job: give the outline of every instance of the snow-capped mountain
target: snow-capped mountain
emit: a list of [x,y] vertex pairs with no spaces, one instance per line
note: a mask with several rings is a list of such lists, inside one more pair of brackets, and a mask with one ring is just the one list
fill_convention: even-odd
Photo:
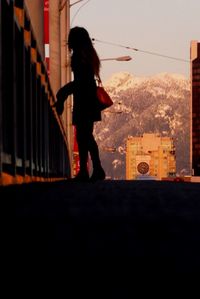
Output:
[[189,109],[190,89],[189,80],[178,74],[172,74],[164,73],[149,77],[136,77],[128,73],[116,73],[103,85],[113,99],[114,105],[102,113],[102,122],[97,123],[95,129],[95,136],[99,146],[102,163],[108,176],[112,178],[125,179],[125,150],[126,140],[128,136],[140,136],[144,133],[158,133],[162,136],[173,137],[176,149],[177,171],[178,173],[182,172],[189,173],[189,126],[190,114]]

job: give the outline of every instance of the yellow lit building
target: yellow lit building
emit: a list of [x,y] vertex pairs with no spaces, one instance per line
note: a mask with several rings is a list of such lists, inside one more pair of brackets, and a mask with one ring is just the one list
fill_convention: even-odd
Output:
[[153,179],[160,180],[165,177],[175,176],[176,172],[176,165],[175,150],[172,138],[168,137],[162,137],[156,134],[144,134],[140,137],[128,137],[126,147],[126,180],[147,179]]

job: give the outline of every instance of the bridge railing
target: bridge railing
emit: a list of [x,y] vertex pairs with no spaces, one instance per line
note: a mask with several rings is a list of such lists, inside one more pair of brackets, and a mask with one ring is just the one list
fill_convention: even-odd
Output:
[[70,168],[67,138],[61,119],[51,107],[54,102],[54,99],[45,66],[41,58],[29,19],[25,9],[17,5],[17,1],[1,0],[0,3],[0,180],[1,185],[12,183],[25,182],[40,180],[46,180],[66,177],[70,176]]

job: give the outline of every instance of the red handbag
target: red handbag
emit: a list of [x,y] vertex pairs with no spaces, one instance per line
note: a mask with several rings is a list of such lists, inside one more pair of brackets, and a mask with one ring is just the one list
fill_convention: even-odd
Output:
[[113,105],[113,102],[110,96],[104,88],[102,84],[102,82],[100,78],[98,80],[97,93],[97,97],[99,101],[101,111],[102,110],[103,110],[107,108],[108,108]]

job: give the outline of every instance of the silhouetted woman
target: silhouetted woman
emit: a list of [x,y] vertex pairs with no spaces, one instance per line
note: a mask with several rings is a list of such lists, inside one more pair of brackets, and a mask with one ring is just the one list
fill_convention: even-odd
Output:
[[[74,80],[68,83],[57,92],[57,101],[55,105],[58,114],[62,114],[64,107],[64,102],[70,94],[73,94],[73,103],[72,122],[76,127],[77,140],[79,153],[80,165],[80,170],[74,180],[81,181],[96,181],[105,179],[105,173],[101,165],[98,147],[93,135],[93,130],[94,122],[101,120],[101,111],[99,107],[96,92],[97,87],[95,77],[98,77],[100,70],[100,60],[93,46],[92,41],[86,29],[81,27],[75,27],[70,30],[68,38],[68,46],[71,53],[71,66],[74,77]],[[90,179],[87,165],[88,157],[88,153],[90,153],[93,166],[93,173]]]

